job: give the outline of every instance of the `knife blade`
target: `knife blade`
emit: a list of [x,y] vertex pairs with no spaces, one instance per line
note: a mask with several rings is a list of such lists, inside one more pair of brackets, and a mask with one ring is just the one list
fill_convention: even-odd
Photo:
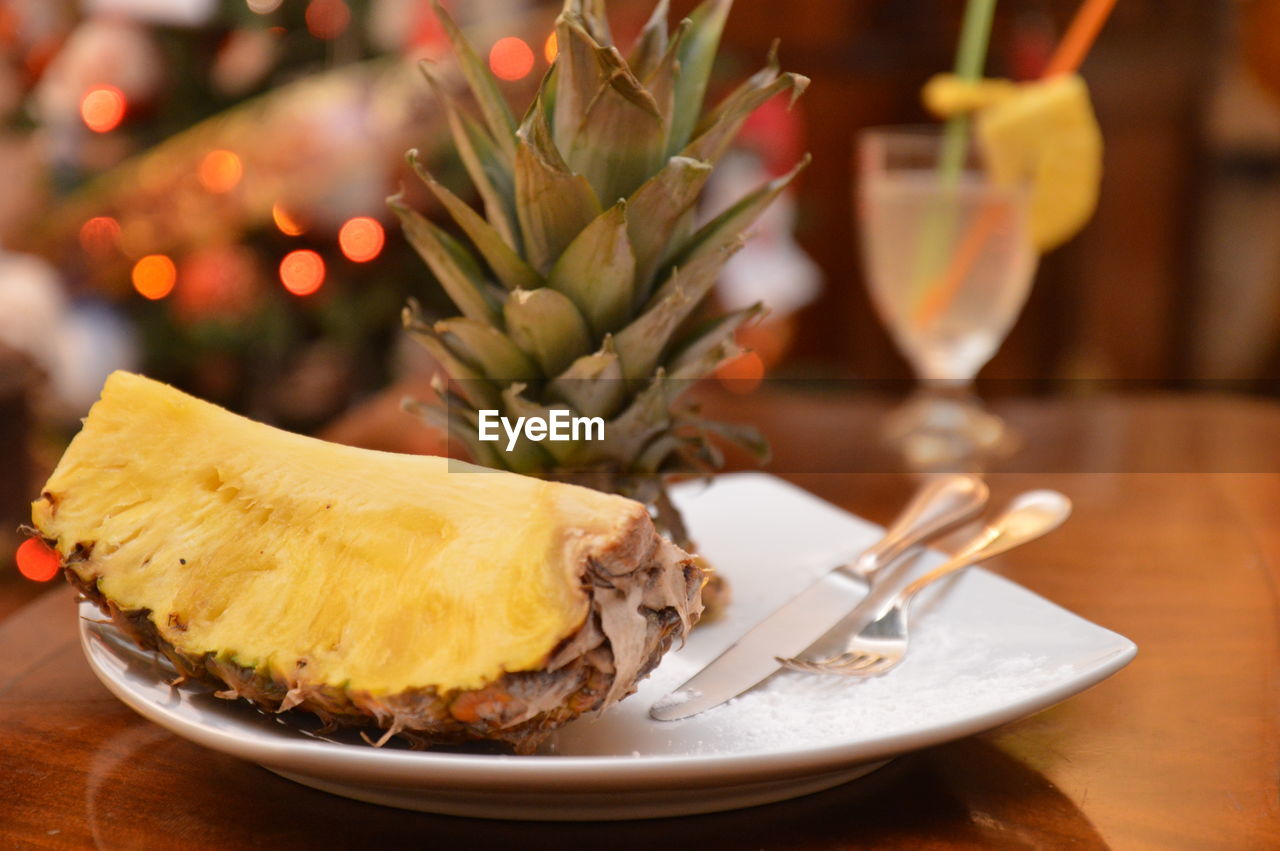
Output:
[[775,657],[789,658],[802,652],[843,619],[866,596],[869,586],[865,579],[838,568],[830,571],[774,612],[678,689],[653,704],[649,713],[652,718],[662,721],[678,720],[711,708],[749,689],[777,671],[780,666]]
[[867,595],[875,575],[918,546],[977,514],[987,502],[988,488],[977,476],[958,475],[935,478],[919,491],[881,539],[853,562],[835,567],[767,617],[684,684],[652,705],[648,714],[657,721],[672,721],[698,714],[752,688],[779,669],[778,657],[789,658],[802,652],[848,616]]

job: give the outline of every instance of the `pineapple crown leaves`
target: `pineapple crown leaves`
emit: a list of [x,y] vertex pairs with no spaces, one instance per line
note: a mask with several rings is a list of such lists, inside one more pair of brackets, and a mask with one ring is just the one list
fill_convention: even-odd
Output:
[[[603,467],[623,472],[701,469],[716,456],[705,435],[724,433],[754,446],[759,440],[732,429],[711,426],[672,409],[684,389],[739,352],[733,332],[762,314],[760,305],[691,327],[692,318],[752,225],[809,161],[807,156],[788,174],[759,187],[698,228],[696,205],[709,176],[753,110],[776,95],[789,92],[793,103],[809,83],[803,76],[780,71],[775,42],[763,67],[704,113],[703,100],[732,0],[706,0],[674,28],[668,26],[668,0],[659,1],[627,57],[613,44],[602,0],[566,0],[555,25],[558,55],[527,110],[517,121],[487,66],[446,11],[433,1],[478,114],[455,100],[439,69],[425,62],[421,68],[444,113],[463,165],[482,203],[483,215],[433,177],[411,150],[408,161],[469,244],[407,207],[400,195],[388,200],[406,234],[462,315],[430,322],[413,303],[405,311],[405,327],[432,352],[452,383],[440,386],[443,408],[430,419],[460,437],[478,462],[524,472]],[[521,444],[513,449],[476,441],[476,411],[484,407],[523,417],[558,408],[607,419],[606,440],[588,445]]]

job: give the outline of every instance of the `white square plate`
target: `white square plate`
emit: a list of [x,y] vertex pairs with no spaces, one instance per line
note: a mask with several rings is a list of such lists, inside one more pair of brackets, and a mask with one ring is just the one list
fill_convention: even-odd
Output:
[[[247,703],[218,700],[203,686],[168,687],[168,663],[138,649],[111,627],[81,620],[84,652],[95,673],[113,693],[143,716],[198,744],[256,762],[299,783],[361,800],[430,812],[490,818],[557,820],[646,818],[708,812],[772,802],[829,788],[867,773],[896,755],[980,732],[1048,707],[1101,681],[1125,665],[1137,652],[1134,644],[988,572],[976,568],[940,585],[916,604],[910,657],[893,673],[871,680],[824,678],[784,672],[732,702],[679,722],[656,722],[646,715],[649,706],[723,651],[748,629],[830,567],[862,550],[879,536],[879,528],[776,478],[762,474],[737,474],[680,486],[674,495],[701,550],[730,579],[733,599],[726,617],[696,629],[683,649],[670,654],[635,694],[597,719],[581,719],[557,732],[535,756],[417,751],[318,738],[302,725],[260,713]],[[914,567],[924,571],[940,558],[932,553]],[[86,601],[81,614],[96,618],[96,610]]]

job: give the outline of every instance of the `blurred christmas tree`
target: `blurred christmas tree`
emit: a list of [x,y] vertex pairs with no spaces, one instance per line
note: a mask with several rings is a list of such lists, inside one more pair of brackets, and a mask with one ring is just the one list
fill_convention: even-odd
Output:
[[[442,32],[425,0],[13,0],[0,7],[0,111],[11,135],[26,134],[49,176],[45,213],[28,216],[7,235],[7,247],[43,256],[56,267],[75,306],[97,331],[120,326],[138,354],[138,366],[150,374],[256,417],[300,429],[313,428],[366,392],[384,384],[397,338],[398,311],[408,296],[436,303],[439,291],[395,229],[386,229],[385,198],[401,185],[404,149],[415,147],[447,174],[451,167],[446,128],[415,67],[418,59],[446,57]],[[532,84],[545,64],[539,47],[551,21],[519,0],[456,3],[458,15],[482,28],[476,41],[495,47],[490,60],[514,88]],[[106,343],[80,353],[90,371],[104,367]]]

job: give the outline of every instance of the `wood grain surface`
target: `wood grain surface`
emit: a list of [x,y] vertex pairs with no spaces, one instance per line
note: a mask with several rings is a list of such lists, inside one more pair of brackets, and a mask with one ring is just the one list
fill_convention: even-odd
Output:
[[[1011,403],[1005,413],[1028,437],[1022,455],[989,477],[997,503],[1026,487],[1058,487],[1076,501],[1076,515],[1056,534],[996,561],[993,569],[1073,611],[1132,638],[1140,647],[1137,659],[1112,679],[1058,706],[986,734],[901,758],[867,778],[807,798],[743,811],[669,820],[563,825],[470,820],[397,811],[341,799],[291,783],[253,765],[204,750],[148,723],[111,697],[90,673],[77,644],[74,600],[68,588],[54,588],[0,622],[0,847],[200,848],[407,847],[488,848],[905,848],[969,847],[1280,848],[1280,639],[1276,587],[1280,557],[1280,406],[1243,399],[1153,398]],[[776,443],[774,469],[826,499],[880,522],[888,520],[913,486],[908,476],[881,471],[866,447],[873,438],[877,408],[860,401],[777,394],[716,403],[725,412],[750,409]]]

